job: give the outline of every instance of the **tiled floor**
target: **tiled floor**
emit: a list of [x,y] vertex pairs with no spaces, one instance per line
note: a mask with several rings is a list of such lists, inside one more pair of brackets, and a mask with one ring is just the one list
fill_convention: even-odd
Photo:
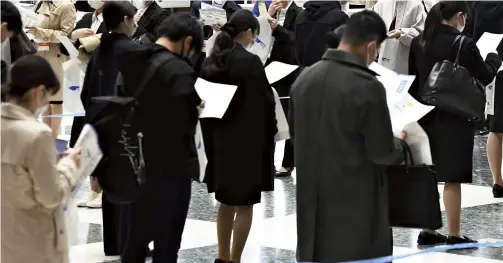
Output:
[[[289,178],[275,180],[275,191],[263,194],[262,204],[255,206],[252,230],[243,257],[243,263],[295,262],[296,240],[295,205],[295,174]],[[475,159],[474,184],[463,186],[463,208],[462,227],[463,233],[475,239],[491,241],[503,239],[503,199],[493,199],[490,186],[492,181],[485,154],[485,138],[477,138],[475,152]],[[194,183],[190,210],[183,237],[182,248],[179,254],[179,263],[212,263],[216,254],[216,229],[215,220],[217,204],[213,197],[206,192],[204,185]],[[71,263],[121,262],[118,258],[104,256],[102,250],[101,210],[79,209],[79,215],[80,221],[78,241],[71,249]],[[421,255],[399,260],[393,262],[414,263],[466,263],[482,263],[503,262],[503,247],[495,247],[473,250],[465,250],[446,253],[436,253]],[[394,229],[394,255],[400,255],[418,250],[415,244],[418,230]],[[279,166],[282,156],[282,151],[277,151],[277,162]],[[85,195],[88,189],[84,187],[78,195]],[[439,231],[445,233],[445,227]],[[282,149],[282,145],[278,145],[278,149]],[[438,186],[441,191],[443,186]],[[445,212],[443,214],[445,223]]]

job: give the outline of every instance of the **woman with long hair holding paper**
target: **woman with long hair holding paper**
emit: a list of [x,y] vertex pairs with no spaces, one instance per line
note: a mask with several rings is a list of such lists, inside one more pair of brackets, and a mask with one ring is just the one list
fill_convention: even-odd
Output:
[[[471,243],[475,241],[461,234],[460,224],[461,210],[461,183],[472,183],[474,135],[474,122],[469,121],[467,117],[463,117],[444,107],[437,107],[419,121],[429,138],[433,163],[436,168],[437,180],[444,183],[443,199],[447,215],[448,237],[431,230],[426,230],[420,233],[418,240],[418,245],[432,245],[442,243],[452,244]],[[436,4],[430,11],[426,19],[424,33],[412,40],[409,61],[409,74],[417,76],[416,80],[409,92],[421,101],[420,95],[435,64],[444,61],[455,62],[459,51],[459,65],[467,69],[473,77],[485,85],[492,82],[501,63],[501,59],[496,53],[489,53],[484,62],[474,40],[465,36],[463,41],[456,41],[464,29],[469,11],[467,3],[463,1],[443,1]]]
[[275,113],[275,103],[273,91],[266,76],[262,62],[258,56],[246,51],[247,47],[254,44],[259,33],[259,23],[251,11],[241,10],[233,14],[230,20],[223,26],[216,40],[210,55],[202,64],[202,78],[211,82],[237,86],[237,89],[227,110],[221,119],[205,119],[201,121],[208,162],[205,179],[209,192],[215,192],[215,197],[220,203],[217,219],[218,251],[218,258],[215,262],[229,262],[239,263],[251,227],[253,215],[253,206],[261,201],[261,191],[272,191],[274,187],[274,136],[277,131]]
[[56,94],[60,89],[60,84],[55,73],[48,62],[43,58],[37,56],[29,55],[21,58],[15,62],[9,72],[8,93],[8,103],[2,103],[1,110],[1,135],[2,139],[1,150],[2,196],[1,227],[2,249],[1,262],[8,262],[67,263],[69,248],[68,237],[63,216],[64,210],[63,204],[68,198],[79,177],[78,168],[80,161],[80,151],[70,150],[58,161],[56,148],[50,128],[37,119],[48,105],[50,96]]

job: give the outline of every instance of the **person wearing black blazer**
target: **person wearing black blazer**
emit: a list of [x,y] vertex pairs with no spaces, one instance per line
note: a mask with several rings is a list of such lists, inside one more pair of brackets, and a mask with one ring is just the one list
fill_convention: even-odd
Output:
[[[281,1],[275,0],[269,7],[268,13],[275,20],[270,20],[271,27],[273,31],[272,34],[275,39],[270,55],[269,62],[276,61],[286,63],[286,64],[297,65],[297,62],[295,58],[295,22],[298,15],[302,10],[302,8],[297,6],[293,0],[285,1]],[[295,80],[298,74],[298,69],[273,85],[276,89],[281,100],[282,106],[285,113],[289,113],[289,101],[288,97],[290,92],[290,87]],[[276,171],[276,177],[290,176],[294,168],[294,152],[293,145],[289,139],[285,142],[284,155],[282,165],[282,167]],[[284,20],[283,25],[279,25],[278,22],[284,14]]]
[[[446,208],[448,231],[448,238],[434,231],[424,231],[419,234],[418,245],[432,245],[440,243],[455,244],[477,242],[461,234],[460,225],[461,203],[461,183],[472,183],[474,135],[474,123],[445,109],[437,107],[419,121],[429,138],[433,162],[436,166],[437,180],[444,183],[443,199]],[[460,43],[454,43],[455,39],[462,34],[469,11],[468,5],[463,1],[441,1],[431,9],[426,19],[424,30],[420,36],[413,39],[410,50],[409,65],[409,74],[417,76],[415,82],[409,92],[420,101],[421,90],[424,86],[435,64],[447,60],[454,63]],[[473,38],[465,37],[461,49],[459,60],[460,66],[464,67],[485,86],[492,82],[501,64],[501,57],[494,53],[489,53],[484,62]]]
[[255,43],[260,27],[258,20],[250,10],[238,10],[221,29],[211,53],[204,61],[202,67],[201,77],[210,82],[237,86],[237,89],[224,116],[220,119],[202,119],[201,124],[208,162],[204,181],[208,187],[208,192],[215,192],[215,198],[221,203],[217,217],[218,255],[216,263],[231,262],[241,262],[241,257],[249,232],[252,222],[254,204],[260,203],[262,191],[274,191],[274,137],[277,132],[274,95],[266,76],[263,64],[258,56],[248,52],[245,48]]
[[135,20],[138,26],[133,36],[133,39],[140,39],[142,43],[152,43],[156,41],[158,37],[157,33],[157,29],[166,18],[170,15],[169,11],[162,8],[153,0],[133,0],[133,3],[138,10],[135,16]]
[[474,13],[472,17],[474,17],[474,27],[473,38],[477,41],[481,37],[484,32],[487,32],[497,34],[503,34],[503,2],[497,1],[476,1],[473,5]]

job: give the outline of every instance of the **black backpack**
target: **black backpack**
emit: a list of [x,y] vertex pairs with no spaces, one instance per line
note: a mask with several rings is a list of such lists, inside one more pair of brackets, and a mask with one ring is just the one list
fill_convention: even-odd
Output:
[[103,96],[91,98],[86,113],[86,122],[92,125],[97,132],[103,156],[94,173],[97,177],[101,187],[111,202],[119,204],[125,204],[133,202],[136,198],[141,184],[145,177],[144,173],[145,163],[143,159],[142,142],[143,136],[141,123],[137,111],[140,106],[139,97],[153,76],[162,66],[175,56],[169,52],[163,51],[152,54],[149,60],[149,65],[145,72],[144,76],[135,92],[134,97],[120,96],[124,94],[123,77],[120,70],[117,78],[115,96]]

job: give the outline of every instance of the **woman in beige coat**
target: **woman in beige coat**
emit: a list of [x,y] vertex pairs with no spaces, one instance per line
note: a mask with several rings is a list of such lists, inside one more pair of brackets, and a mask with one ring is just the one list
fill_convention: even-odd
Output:
[[[35,7],[35,12],[43,16],[44,18],[40,25],[35,28],[30,28],[28,31],[34,35],[38,44],[38,50],[37,55],[41,56],[47,59],[58,76],[59,81],[63,86],[64,76],[62,65],[68,58],[60,52],[59,43],[60,43],[59,36],[68,36],[73,30],[75,26],[77,14],[74,4],[68,0],[47,0],[45,1],[38,1]],[[59,92],[50,98],[50,104],[48,110],[44,115],[63,114],[63,88]],[[54,138],[58,136],[60,130],[61,118],[47,118],[43,121],[51,127]]]
[[21,58],[11,67],[8,88],[8,103],[1,103],[1,174],[2,178],[1,195],[1,262],[14,263],[69,263],[69,245],[64,220],[64,203],[71,192],[79,176],[77,171],[80,161],[80,151],[72,150],[64,153],[65,157],[56,162],[57,154],[53,136],[49,127],[36,119],[38,115],[43,112],[48,103],[49,97],[57,93],[60,87],[57,77],[48,62],[41,57],[29,55]]

